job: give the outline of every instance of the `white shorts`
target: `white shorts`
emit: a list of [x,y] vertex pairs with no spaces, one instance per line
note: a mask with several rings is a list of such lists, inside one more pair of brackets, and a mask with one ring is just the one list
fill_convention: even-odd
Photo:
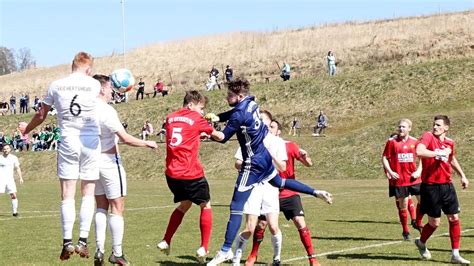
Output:
[[244,206],[243,211],[244,214],[254,215],[257,216],[261,215],[265,215],[269,213],[279,213],[279,189],[266,182],[255,186],[254,187],[247,201]]
[[102,153],[100,156],[100,179],[96,183],[95,191],[95,195],[104,195],[105,193],[107,199],[114,199],[126,196],[127,192],[127,186],[126,175],[125,171],[123,167],[119,156],[114,154],[108,154]]
[[58,168],[58,174],[59,178],[64,179],[99,180],[99,161],[101,150],[101,148],[99,136],[64,136],[61,140],[58,146],[58,150],[57,154],[58,158],[57,164]]
[[13,178],[11,178],[7,180],[3,180],[3,177],[2,180],[0,182],[0,194],[5,193],[9,194],[16,193],[17,191],[16,184]]

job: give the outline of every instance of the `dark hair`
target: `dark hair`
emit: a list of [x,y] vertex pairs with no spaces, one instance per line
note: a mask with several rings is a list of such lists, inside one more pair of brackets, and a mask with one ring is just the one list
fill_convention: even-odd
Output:
[[280,122],[276,120],[272,120],[273,123],[274,121],[277,125],[277,129],[280,130],[281,130],[281,126]]
[[95,79],[99,81],[102,87],[105,83],[106,83],[110,81],[110,77],[105,75],[100,74],[96,74],[92,77]]
[[328,57],[332,52],[333,51],[328,51],[328,55],[327,53]]
[[183,102],[183,107],[192,102],[193,104],[203,103],[206,105],[208,103],[208,99],[207,97],[202,95],[199,91],[193,90],[191,91],[186,91]]
[[236,94],[242,94],[246,95],[249,93],[250,89],[250,84],[246,79],[239,77],[229,82],[228,83],[228,90],[229,90]]
[[265,114],[267,115],[271,122],[272,120],[273,122],[273,118],[271,113],[267,110],[261,110],[260,113]]
[[434,117],[434,121],[439,120],[443,120],[444,124],[448,126],[450,126],[450,118],[449,120],[448,116],[444,115],[437,115]]

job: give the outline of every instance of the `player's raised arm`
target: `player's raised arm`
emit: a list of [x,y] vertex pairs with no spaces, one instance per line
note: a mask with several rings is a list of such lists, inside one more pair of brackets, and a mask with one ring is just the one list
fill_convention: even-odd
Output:
[[130,146],[137,147],[148,147],[154,149],[158,148],[157,147],[157,143],[154,141],[147,141],[139,139],[129,134],[124,130],[123,130],[116,132],[116,134],[120,139],[122,141],[126,144]]
[[301,162],[304,166],[309,167],[313,166],[313,163],[309,155],[305,150],[300,148],[299,151],[299,157],[296,159]]
[[51,106],[48,105],[44,103],[42,103],[41,107],[39,112],[34,115],[31,120],[28,124],[24,123],[19,123],[18,127],[19,131],[23,134],[28,134],[28,133],[39,125],[42,124],[47,117],[47,115],[51,107]]

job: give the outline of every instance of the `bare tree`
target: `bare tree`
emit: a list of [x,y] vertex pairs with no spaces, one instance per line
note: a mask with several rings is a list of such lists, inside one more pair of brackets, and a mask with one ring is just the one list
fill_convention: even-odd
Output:
[[11,73],[17,70],[17,66],[16,61],[14,54],[14,50],[13,49],[9,49],[5,47],[0,47],[0,75],[10,74]]
[[29,48],[28,48],[25,47],[18,50],[17,54],[18,70],[21,71],[28,69],[32,67],[35,67],[36,63],[34,59],[31,54],[31,52]]

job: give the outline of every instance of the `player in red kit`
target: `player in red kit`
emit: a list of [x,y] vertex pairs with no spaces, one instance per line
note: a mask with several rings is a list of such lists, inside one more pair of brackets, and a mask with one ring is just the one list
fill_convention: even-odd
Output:
[[417,140],[409,135],[412,127],[412,122],[408,119],[403,118],[399,122],[396,136],[390,138],[386,143],[382,158],[382,163],[388,179],[389,179],[389,196],[396,199],[399,212],[399,217],[403,230],[402,235],[405,240],[409,240],[410,236],[408,224],[408,206],[413,205],[409,203],[410,195],[416,196],[418,202],[417,206],[416,221],[412,219],[412,225],[417,229],[421,231],[422,223],[422,216],[420,212],[419,196],[421,179],[420,178],[422,168],[422,164],[416,165],[416,146]]
[[420,191],[421,201],[421,212],[428,215],[428,223],[422,228],[421,237],[416,239],[415,243],[421,255],[424,259],[431,259],[431,254],[426,246],[426,242],[440,224],[441,210],[447,216],[449,224],[449,232],[452,249],[451,263],[460,264],[470,264],[470,261],[463,258],[459,254],[461,230],[459,215],[460,209],[456,191],[452,183],[452,168],[460,175],[462,188],[467,189],[469,182],[455,156],[454,141],[446,136],[450,126],[450,121],[448,117],[444,115],[438,115],[434,117],[433,127],[431,132],[425,132],[420,139],[416,147],[416,153],[422,160],[423,168],[421,176],[422,182]]
[[169,256],[171,239],[181,223],[185,213],[189,210],[193,203],[200,206],[201,210],[200,221],[201,239],[201,243],[200,247],[197,251],[197,258],[203,264],[208,253],[208,244],[210,239],[212,226],[212,211],[210,201],[209,185],[204,175],[203,167],[199,161],[198,156],[201,136],[209,136],[218,141],[224,138],[223,133],[215,130],[203,117],[203,110],[208,99],[197,91],[188,91],[184,97],[183,108],[167,116],[166,121],[166,138],[167,144],[166,167],[165,175],[169,188],[174,195],[174,202],[180,204],[171,215],[167,229],[163,239],[156,247]]

